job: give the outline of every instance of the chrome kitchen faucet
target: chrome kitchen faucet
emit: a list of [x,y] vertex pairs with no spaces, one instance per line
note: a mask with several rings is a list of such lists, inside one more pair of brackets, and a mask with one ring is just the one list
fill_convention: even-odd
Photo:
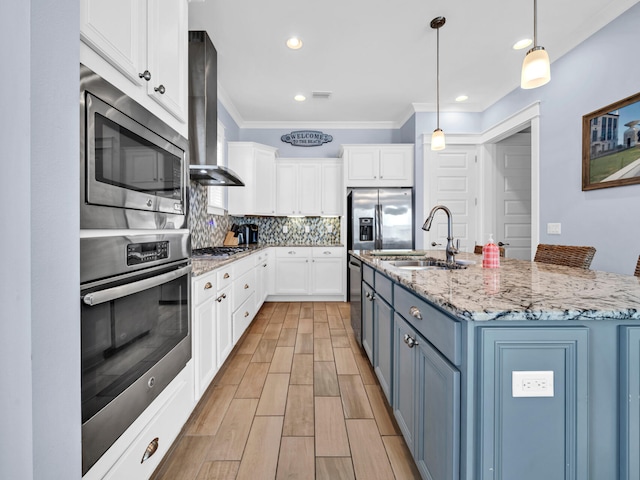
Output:
[[455,263],[455,256],[459,251],[459,239],[456,244],[455,248],[453,244],[452,219],[452,215],[450,210],[445,206],[441,205],[437,205],[431,210],[422,228],[425,232],[430,230],[435,213],[439,210],[442,210],[446,213],[448,221],[447,226],[448,230],[446,250],[446,261],[449,263]]

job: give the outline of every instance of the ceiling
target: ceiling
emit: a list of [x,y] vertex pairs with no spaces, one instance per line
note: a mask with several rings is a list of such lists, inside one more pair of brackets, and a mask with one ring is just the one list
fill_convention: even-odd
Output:
[[[533,0],[326,0],[315,2],[304,0],[191,0],[189,7],[189,29],[208,31],[218,52],[218,80],[220,97],[229,112],[242,128],[335,126],[398,128],[416,111],[436,111],[436,31],[430,27],[430,21],[437,16],[446,16],[446,23],[440,30],[440,111],[482,111],[509,92],[519,87],[521,64],[527,50],[513,50],[512,45],[519,39],[533,36]],[[636,3],[638,0],[539,0],[538,5],[538,44],[545,47],[551,58],[553,83],[553,62]],[[293,34],[303,40],[303,48],[291,51],[284,43]],[[313,91],[333,92],[328,99],[312,98]],[[465,103],[454,102],[461,93],[470,96]],[[293,98],[299,92],[308,99],[297,103]]]

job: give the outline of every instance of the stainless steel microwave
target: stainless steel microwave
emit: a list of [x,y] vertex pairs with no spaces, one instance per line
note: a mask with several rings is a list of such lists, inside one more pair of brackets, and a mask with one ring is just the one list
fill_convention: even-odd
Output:
[[158,118],[129,97],[86,67],[81,64],[81,149],[81,229],[123,228],[134,229],[175,229],[186,228],[188,204],[188,168],[189,164],[187,140]]

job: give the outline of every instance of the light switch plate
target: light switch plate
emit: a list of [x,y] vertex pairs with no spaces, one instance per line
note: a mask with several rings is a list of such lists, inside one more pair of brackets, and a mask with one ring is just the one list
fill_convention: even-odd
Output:
[[288,233],[288,226],[284,225],[282,228],[283,233],[286,233],[284,234]]
[[512,397],[554,397],[554,371],[512,371]]
[[561,223],[547,223],[547,234],[552,235],[560,235],[561,233]]
[[310,233],[310,227],[307,225],[305,225],[304,228],[305,233]]

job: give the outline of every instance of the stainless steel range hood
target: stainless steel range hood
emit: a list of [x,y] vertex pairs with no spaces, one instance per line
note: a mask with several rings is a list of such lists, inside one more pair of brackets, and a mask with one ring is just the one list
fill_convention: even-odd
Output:
[[231,170],[223,166],[217,165],[217,53],[206,31],[189,31],[189,120],[190,166],[190,178],[204,185],[211,186],[244,186],[242,180]]

